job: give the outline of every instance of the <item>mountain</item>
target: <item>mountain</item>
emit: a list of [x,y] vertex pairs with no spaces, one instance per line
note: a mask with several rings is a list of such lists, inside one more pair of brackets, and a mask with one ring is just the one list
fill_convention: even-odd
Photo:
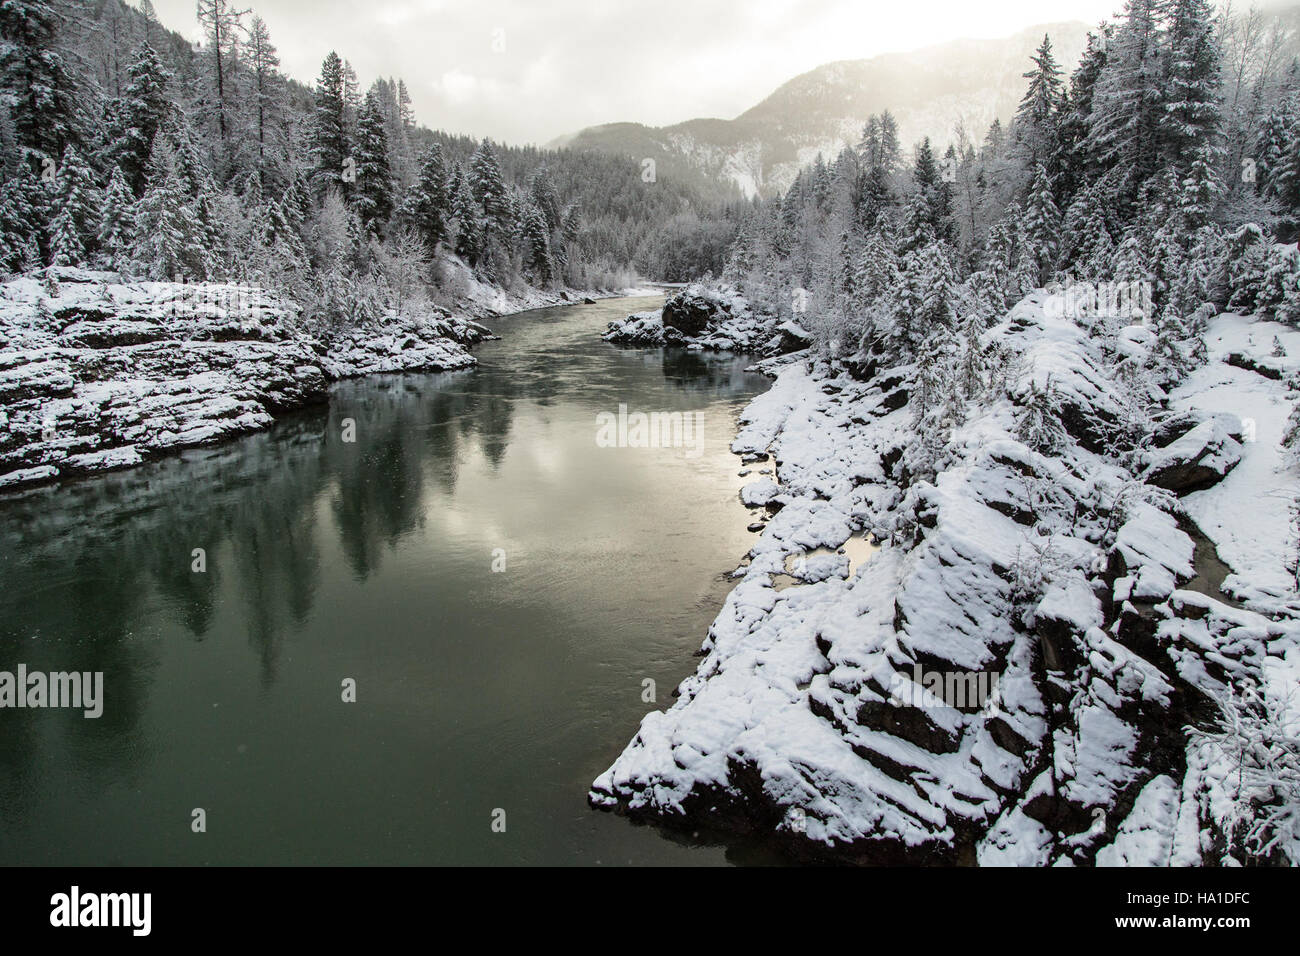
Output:
[[904,150],[926,136],[942,146],[954,138],[953,129],[959,122],[977,143],[995,117],[1005,122],[1012,116],[1026,86],[1023,74],[1033,66],[1029,59],[1045,33],[1051,36],[1058,63],[1068,74],[1085,50],[1089,26],[1079,21],[1039,25],[1002,39],[963,39],[908,52],[826,64],[787,81],[763,101],[732,120],[700,118],[661,128],[623,122],[591,127],[550,144],[618,153],[656,161],[656,171],[669,175],[701,173],[736,184],[747,195],[769,195],[787,187],[797,172],[820,152],[830,158],[846,144],[857,144],[868,116],[888,110],[896,116]]

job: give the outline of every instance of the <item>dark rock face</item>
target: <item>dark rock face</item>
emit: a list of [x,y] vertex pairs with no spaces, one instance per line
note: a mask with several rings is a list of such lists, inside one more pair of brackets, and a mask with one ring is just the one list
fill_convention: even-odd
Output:
[[686,336],[699,336],[711,325],[730,317],[730,310],[725,302],[698,289],[688,289],[669,297],[665,302],[662,313],[664,326],[676,330]]
[[1191,428],[1152,455],[1146,474],[1147,482],[1180,495],[1210,487],[1224,478],[1241,461],[1241,446],[1230,434],[1224,423],[1218,419],[1209,419]]

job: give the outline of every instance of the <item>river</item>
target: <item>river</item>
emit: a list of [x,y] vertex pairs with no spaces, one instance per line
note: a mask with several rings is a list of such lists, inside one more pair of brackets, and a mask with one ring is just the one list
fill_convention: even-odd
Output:
[[[0,670],[103,672],[103,715],[95,720],[73,710],[0,709],[0,864],[713,864],[762,861],[762,850],[700,834],[671,834],[586,807],[586,788],[628,742],[645,711],[669,707],[752,539],[738,496],[740,461],[728,451],[739,410],[768,384],[740,358],[667,350],[623,350],[598,339],[608,320],[659,304],[658,298],[609,300],[519,314],[489,323],[503,338],[477,347],[478,369],[452,374],[371,377],[337,385],[328,406],[287,416],[273,430],[136,468],[0,499]],[[673,448],[601,447],[597,415],[617,416],[621,404],[630,412],[699,412],[701,442]]]

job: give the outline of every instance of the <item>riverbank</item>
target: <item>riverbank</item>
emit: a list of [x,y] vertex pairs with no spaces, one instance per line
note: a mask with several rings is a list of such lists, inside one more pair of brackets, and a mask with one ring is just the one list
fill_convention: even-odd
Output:
[[536,289],[517,296],[480,284],[470,289],[464,305],[471,315],[454,315],[436,307],[335,332],[312,329],[292,301],[258,288],[218,284],[201,285],[134,281],[109,273],[55,268],[0,284],[0,490],[132,466],[179,449],[210,444],[269,426],[277,414],[325,400],[331,382],[376,373],[446,371],[473,367],[472,346],[493,336],[478,320],[551,305],[610,297],[611,293]]
[[[769,391],[748,405],[732,450],[750,460],[771,458],[777,478],[747,497],[772,513],[702,647],[702,660],[670,709],[648,713],[625,751],[591,786],[592,805],[672,826],[718,825],[778,842],[795,859],[866,863],[977,863],[985,865],[1182,865],[1244,862],[1241,809],[1267,815],[1268,789],[1235,773],[1234,739],[1212,739],[1221,701],[1251,683],[1263,689],[1275,733],[1300,720],[1293,689],[1300,680],[1300,609],[1285,565],[1291,550],[1284,513],[1300,486],[1279,442],[1293,399],[1280,379],[1243,369],[1241,357],[1263,363],[1277,334],[1288,354],[1300,355],[1300,332],[1223,315],[1212,324],[1210,361],[1176,391],[1150,433],[1122,443],[1111,438],[1130,415],[1132,393],[1120,377],[1122,343],[1048,314],[1037,292],[984,334],[984,346],[1011,357],[1005,374],[948,420],[926,415],[915,366],[882,369],[865,381],[824,360],[786,360]],[[1194,591],[1197,555],[1178,518],[1193,516],[1234,571],[1224,584],[1242,607]],[[855,571],[843,557],[799,559],[871,533],[881,548]],[[1285,816],[1265,860],[1300,860],[1300,834]],[[1219,512],[1225,497],[1235,502],[1232,521]]]

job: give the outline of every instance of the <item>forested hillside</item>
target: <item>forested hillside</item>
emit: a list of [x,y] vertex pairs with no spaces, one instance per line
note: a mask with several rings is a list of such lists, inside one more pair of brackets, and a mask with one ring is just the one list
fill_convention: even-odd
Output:
[[[772,834],[797,856],[813,860],[1037,866],[1294,865],[1300,858],[1300,766],[1295,689],[1300,658],[1300,483],[1297,479],[1300,293],[1300,71],[1286,53],[1291,39],[1257,14],[1216,16],[1205,0],[1129,0],[1118,23],[1099,28],[1079,66],[1067,79],[1046,36],[1033,57],[1014,122],[938,154],[925,140],[908,160],[888,112],[869,121],[860,146],[804,170],[789,191],[746,220],[719,288],[695,287],[605,333],[628,344],[674,342],[701,349],[761,346],[775,384],[745,410],[733,451],[746,456],[741,500],[756,511],[758,538],[734,574],[740,580],[703,641],[701,662],[667,709],[647,714],[623,754],[591,785],[591,804],[676,825]],[[791,333],[813,347],[784,356]]]
[[290,292],[310,314],[336,323],[372,315],[417,287],[452,303],[468,278],[447,254],[454,253],[479,280],[509,290],[552,287],[613,288],[630,284],[635,272],[668,280],[719,268],[737,216],[723,200],[646,172],[635,160],[574,152],[515,148],[436,133],[417,123],[403,80],[378,78],[364,91],[342,52],[329,52],[311,88],[283,74],[270,32],[261,18],[224,0],[199,0],[198,13],[206,38],[193,46],[158,22],[148,0],[137,9],[117,0],[13,0],[0,5],[0,271],[15,273],[51,265],[89,265],[143,277],[259,283]]
[[944,375],[944,363],[963,353],[967,362],[984,361],[970,350],[980,329],[1034,288],[1052,283],[1077,289],[1070,307],[1079,306],[1086,291],[1138,293],[1133,307],[1157,334],[1152,366],[1157,380],[1174,380],[1196,361],[1206,305],[1300,316],[1294,246],[1300,208],[1300,67],[1283,55],[1291,40],[1256,15],[1216,18],[1206,0],[1130,0],[1122,19],[1091,34],[1087,53],[1068,79],[1058,65],[1050,37],[1044,37],[1025,77],[1028,86],[1010,127],[994,122],[978,143],[967,139],[939,154],[927,139],[911,150],[888,111],[870,119],[859,145],[804,169],[788,192],[746,219],[727,270],[754,302],[785,316],[801,311],[833,354],[861,363],[924,356],[929,375]]

